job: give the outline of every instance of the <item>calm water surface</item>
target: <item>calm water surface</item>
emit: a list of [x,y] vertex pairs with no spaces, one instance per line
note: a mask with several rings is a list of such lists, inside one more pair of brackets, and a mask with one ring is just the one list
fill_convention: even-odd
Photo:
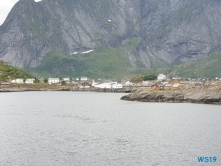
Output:
[[[125,94],[103,93],[49,92],[24,92],[19,93],[0,93],[0,165],[7,166],[122,166],[184,166],[189,165],[193,166],[204,165],[221,166],[221,106],[211,105],[189,104],[148,103],[130,102],[118,100]],[[217,162],[204,164],[198,162],[197,156],[217,156]]]

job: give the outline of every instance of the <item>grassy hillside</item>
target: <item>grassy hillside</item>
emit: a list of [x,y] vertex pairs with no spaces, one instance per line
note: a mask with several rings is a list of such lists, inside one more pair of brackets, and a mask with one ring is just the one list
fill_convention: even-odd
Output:
[[213,55],[206,58],[200,61],[187,63],[182,64],[174,66],[171,71],[172,74],[174,75],[178,75],[184,77],[203,77],[208,78],[221,77],[221,56],[220,54],[218,55]]
[[168,75],[173,76],[177,75],[183,77],[199,77],[208,78],[221,77],[221,55],[212,55],[207,58],[197,62],[192,62],[180,64],[181,63],[175,64],[171,67],[164,64],[156,59],[151,58],[152,68],[148,69],[139,61],[135,62],[136,67],[134,69],[126,56],[128,51],[133,51],[138,42],[137,40],[132,40],[129,45],[123,47],[121,46],[115,49],[111,48],[106,48],[95,50],[87,54],[79,54],[71,55],[63,53],[56,51],[49,53],[45,58],[43,63],[39,67],[32,69],[28,72],[35,76],[40,77],[77,77],[86,76],[90,78],[115,78],[130,77],[146,75],[163,73]]
[[46,55],[44,62],[38,67],[30,70],[30,73],[37,76],[54,77],[77,77],[86,76],[92,78],[92,77],[97,78],[101,77],[104,78],[116,77],[121,76],[127,73],[127,69],[131,67],[131,65],[129,61],[125,56],[121,56],[119,53],[114,50],[110,49],[103,49],[99,50],[96,50],[93,52],[86,54],[78,54],[72,55],[66,54],[56,51],[51,52],[51,53]]
[[33,78],[33,76],[25,72],[24,71],[14,67],[8,65],[2,61],[0,59],[0,81],[7,82],[5,81],[10,81],[17,78],[25,78],[23,79],[29,78]]
[[[129,60],[125,55],[130,51],[133,51],[139,43],[141,41],[137,38],[133,38],[129,40],[127,45],[116,47],[118,48],[106,48],[98,49],[86,54],[74,54],[72,55],[63,53],[58,51],[54,51],[46,55],[46,56],[42,64],[36,68],[29,70],[30,73],[38,77],[42,76],[47,77],[77,77],[86,76],[90,78],[119,78],[127,76],[134,73],[131,73],[132,65]],[[138,61],[137,63],[137,67],[144,67]]]

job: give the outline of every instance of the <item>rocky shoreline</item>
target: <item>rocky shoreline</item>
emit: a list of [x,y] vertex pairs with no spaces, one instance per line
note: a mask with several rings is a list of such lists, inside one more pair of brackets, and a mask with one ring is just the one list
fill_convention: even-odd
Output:
[[121,89],[111,89],[89,88],[67,87],[45,88],[35,88],[25,87],[27,88],[21,87],[14,87],[12,88],[2,88],[0,89],[0,93],[3,92],[18,92],[39,91],[63,91],[84,92],[93,92],[114,93],[131,93],[127,95],[126,95],[121,98],[121,100],[133,101],[148,102],[154,102],[175,103],[189,103],[210,104],[216,104],[221,105],[221,89],[200,88],[188,89],[184,90],[174,89],[150,89],[146,88],[130,87],[125,87]]
[[155,102],[174,103],[190,103],[209,104],[217,104],[221,105],[221,90],[210,89],[198,88],[199,89],[183,90],[155,90],[153,91],[144,89],[138,90],[128,95],[122,97],[121,100],[133,101],[148,102]]
[[129,93],[134,92],[138,89],[137,88],[131,87],[127,87],[119,89],[109,89],[93,88],[80,88],[76,87],[74,88],[66,87],[62,87],[53,89],[47,88],[19,88],[15,87],[17,88],[4,88],[0,89],[0,92],[20,92],[37,91],[66,91],[83,92],[99,92],[116,93]]

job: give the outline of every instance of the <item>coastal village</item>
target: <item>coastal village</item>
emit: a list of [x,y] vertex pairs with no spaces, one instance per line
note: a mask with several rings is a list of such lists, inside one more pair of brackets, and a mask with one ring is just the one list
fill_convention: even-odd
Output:
[[38,79],[30,78],[24,80],[23,78],[19,78],[15,79],[10,82],[0,82],[0,86],[1,88],[6,87],[7,88],[13,87],[17,85],[32,85],[37,84],[48,85],[65,86],[65,85],[69,86],[73,86],[73,88],[78,89],[89,89],[93,88],[104,89],[121,89],[127,87],[132,87],[137,88],[135,87],[148,88],[159,88],[163,89],[174,88],[180,88],[185,89],[202,86],[205,85],[216,85],[221,86],[221,78],[217,77],[212,80],[205,79],[201,78],[184,78],[186,79],[176,76],[171,78],[167,78],[164,74],[159,74],[155,80],[149,80],[137,82],[135,83],[130,80],[132,79],[125,78],[120,80],[116,79],[96,79],[98,80],[87,78],[89,77],[71,78],[46,78],[48,79],[42,78],[44,77]]

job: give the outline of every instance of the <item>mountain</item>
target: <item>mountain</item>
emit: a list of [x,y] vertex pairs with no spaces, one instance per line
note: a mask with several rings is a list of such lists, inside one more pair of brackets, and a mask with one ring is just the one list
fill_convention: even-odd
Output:
[[27,73],[22,70],[19,69],[6,64],[6,63],[0,60],[0,81],[7,82],[5,81],[10,81],[17,78],[25,78],[23,79],[29,78],[33,78],[33,76],[31,76],[31,75]]
[[31,0],[20,0],[12,9],[3,25],[0,28],[0,58],[13,66],[19,67],[36,74],[47,75],[78,76],[83,75],[99,77],[111,77],[132,74],[142,70],[146,72],[153,70],[157,71],[163,68],[172,69],[175,64],[197,62],[212,55],[219,55],[221,43],[221,0],[135,0],[45,0],[38,2]]

